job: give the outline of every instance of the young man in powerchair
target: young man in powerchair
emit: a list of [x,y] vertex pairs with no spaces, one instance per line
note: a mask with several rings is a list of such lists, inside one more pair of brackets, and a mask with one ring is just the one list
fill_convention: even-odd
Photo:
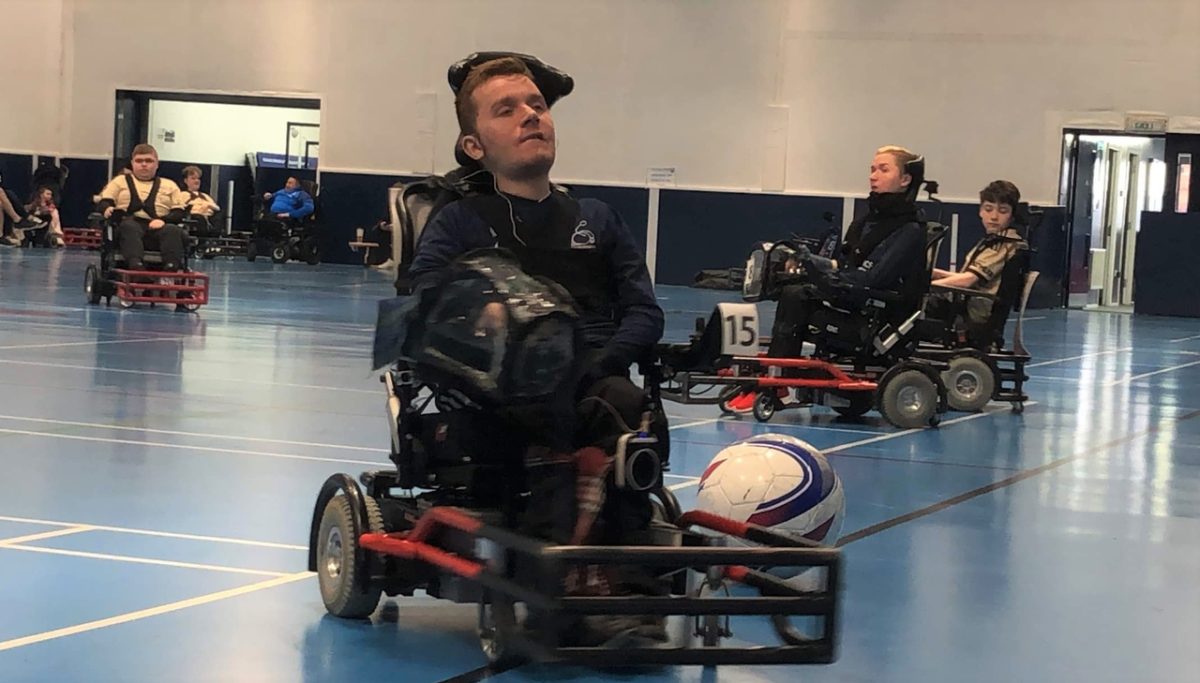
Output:
[[144,270],[144,254],[147,249],[160,252],[163,271],[172,272],[182,270],[185,262],[185,232],[179,224],[185,214],[184,207],[188,198],[171,179],[157,177],[159,162],[155,148],[148,144],[140,144],[134,147],[131,157],[131,172],[114,178],[103,188],[97,208],[108,219],[116,209],[126,212],[117,229],[118,247],[128,270]]
[[[461,130],[458,151],[468,157],[475,180],[490,175],[487,191],[462,198],[441,208],[422,231],[410,272],[418,291],[437,281],[437,275],[466,253],[495,246],[512,253],[527,274],[555,282],[569,293],[580,315],[583,356],[570,397],[550,411],[523,419],[523,471],[531,494],[521,531],[558,544],[628,544],[649,526],[653,509],[648,493],[613,487],[609,474],[618,439],[639,425],[649,408],[645,392],[628,379],[631,364],[648,356],[663,333],[664,313],[658,305],[647,268],[626,225],[610,206],[595,200],[575,200],[551,184],[549,174],[556,157],[555,125],[548,108],[573,87],[569,78],[536,77],[522,57],[483,55],[458,66],[467,73],[456,93],[456,111]],[[662,618],[603,615],[569,626],[563,643],[588,646],[667,641]],[[619,572],[586,572],[568,578],[568,594],[616,595],[656,594],[662,591],[648,569],[624,566]],[[467,414],[477,436],[464,439],[482,446],[481,452],[496,451],[495,415]],[[657,414],[651,428],[664,447],[668,438],[664,415]]]
[[[867,290],[881,290],[902,293],[917,285],[926,277],[926,229],[919,216],[915,198],[924,178],[924,158],[902,147],[886,146],[877,150],[870,168],[869,212],[850,224],[836,259],[827,259],[810,253],[801,245],[795,258],[805,274],[780,290],[768,356],[779,358],[801,357],[813,312],[828,301],[836,307],[854,308],[862,304]],[[729,399],[727,406],[733,412],[747,412],[752,409],[757,389],[743,392]]]

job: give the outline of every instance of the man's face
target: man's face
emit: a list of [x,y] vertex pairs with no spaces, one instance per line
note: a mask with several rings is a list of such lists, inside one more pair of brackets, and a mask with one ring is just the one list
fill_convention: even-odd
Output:
[[871,165],[869,180],[870,180],[870,191],[880,193],[896,193],[904,191],[912,181],[911,176],[903,171],[893,154],[883,153],[875,156]]
[[185,179],[185,185],[188,191],[193,192],[199,192],[201,184],[201,179],[199,175],[193,173],[186,176]]
[[157,172],[158,166],[158,159],[156,155],[152,154],[140,154],[134,156],[131,161],[133,173],[136,179],[144,181],[153,180]]
[[289,191],[295,191],[299,186],[299,181],[293,177],[289,177],[285,184],[285,189]]
[[985,228],[988,233],[1000,233],[1007,229],[1011,224],[1013,216],[1013,212],[1012,207],[1007,204],[984,201],[981,204],[979,214]]
[[534,178],[548,174],[555,160],[556,144],[554,123],[544,98],[533,82],[524,75],[512,75],[492,78],[477,88],[472,95],[477,110],[476,133],[465,140],[464,148],[472,157],[482,161],[487,169],[498,175],[519,179]]

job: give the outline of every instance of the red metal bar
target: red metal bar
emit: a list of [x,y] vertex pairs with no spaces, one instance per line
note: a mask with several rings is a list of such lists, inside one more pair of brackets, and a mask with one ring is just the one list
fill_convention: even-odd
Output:
[[774,377],[753,378],[757,387],[814,388],[834,389],[848,391],[873,391],[877,388],[877,384],[872,382],[855,380],[847,378],[846,380],[832,379],[779,378],[778,378]]
[[99,229],[91,228],[63,228],[63,238],[65,246],[76,246],[88,248],[99,247],[102,242],[101,233]]
[[677,527],[685,528],[692,526],[698,526],[741,538],[745,538],[750,528],[747,524],[704,511],[698,510],[692,510],[681,515],[676,522]]
[[408,540],[403,533],[393,534],[366,533],[360,537],[359,542],[362,547],[381,554],[423,561],[463,577],[473,579],[483,572],[484,566],[480,563],[465,559],[420,541]]
[[[117,269],[112,272],[119,278],[115,282],[118,298],[130,302],[199,305],[208,304],[209,276],[195,271],[175,272]],[[183,293],[191,296],[172,297],[143,294],[146,290]],[[135,282],[131,280],[136,277],[153,281],[147,282]],[[161,280],[168,280],[168,283],[162,283]]]

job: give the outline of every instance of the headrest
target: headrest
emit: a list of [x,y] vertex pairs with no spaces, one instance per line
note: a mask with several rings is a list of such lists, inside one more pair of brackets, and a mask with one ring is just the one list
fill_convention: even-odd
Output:
[[[472,69],[486,62],[505,57],[513,57],[523,61],[532,74],[534,82],[546,101],[548,107],[552,107],[558,100],[572,92],[574,87],[573,78],[564,72],[553,67],[530,55],[512,52],[489,51],[473,53],[449,67],[447,76],[452,92],[457,96],[464,82]],[[477,163],[461,150],[461,134],[455,145],[455,160],[464,167],[477,167]]]
[[921,190],[925,180],[925,160],[923,156],[918,156],[917,158],[905,164],[904,173],[910,175],[912,180],[907,189],[906,196],[910,202],[915,202]]
[[476,52],[450,66],[448,72],[448,82],[453,92],[457,95],[470,72],[474,68],[486,62],[505,57],[514,57],[524,62],[533,75],[533,80],[545,99],[548,106],[552,107],[558,100],[572,92],[574,87],[574,81],[568,74],[544,63],[535,57],[519,53],[491,51],[493,52]]

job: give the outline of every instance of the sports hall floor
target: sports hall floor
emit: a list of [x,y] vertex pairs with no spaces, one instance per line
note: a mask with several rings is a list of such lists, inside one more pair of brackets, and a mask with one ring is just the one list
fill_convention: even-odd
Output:
[[[692,497],[691,480],[722,445],[751,434],[775,431],[797,435],[827,450],[847,490],[847,565],[840,659],[834,666],[793,669],[666,669],[633,675],[535,667],[488,673],[474,637],[474,608],[414,599],[386,603],[370,623],[347,623],[325,616],[314,578],[304,571],[306,535],[315,492],[328,474],[384,465],[387,443],[382,390],[368,366],[376,301],[391,291],[381,273],[348,266],[275,265],[224,259],[199,265],[212,274],[213,303],[196,314],[86,306],[80,283],[91,253],[7,250],[0,259],[0,682],[20,681],[554,681],[1191,681],[1200,675],[1200,320],[1143,318],[1099,312],[1032,312],[1026,340],[1036,357],[1030,391],[1035,402],[1019,417],[1000,404],[977,416],[948,415],[939,430],[901,432],[871,414],[861,422],[839,422],[823,409],[780,413],[768,427],[747,418],[720,419],[713,408],[674,406],[674,482],[686,504]],[[680,339],[720,294],[664,286],[660,291],[671,338]]]

